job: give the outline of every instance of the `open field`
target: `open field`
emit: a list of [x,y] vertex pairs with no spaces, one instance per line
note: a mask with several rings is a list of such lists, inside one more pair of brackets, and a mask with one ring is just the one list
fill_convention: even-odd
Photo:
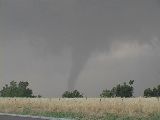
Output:
[[134,117],[141,116],[146,117],[150,116],[154,114],[159,114],[160,112],[160,101],[156,98],[144,98],[138,97],[140,98],[86,98],[74,98],[70,99],[64,98],[17,98],[0,98],[0,112],[3,113],[16,113],[23,114],[42,115],[49,116],[49,115],[61,117],[74,117],[83,115],[81,114],[88,116],[94,116],[99,117],[104,116],[109,113],[109,114],[113,114],[121,116],[129,116]]

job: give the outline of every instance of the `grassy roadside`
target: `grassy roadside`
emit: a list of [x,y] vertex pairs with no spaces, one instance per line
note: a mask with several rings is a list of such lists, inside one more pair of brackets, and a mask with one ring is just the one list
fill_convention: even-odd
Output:
[[47,117],[68,118],[73,118],[79,120],[160,120],[160,101],[156,98],[124,98],[126,99],[118,98],[87,98],[89,99],[82,98],[74,99],[44,98],[0,98],[0,112],[2,113],[19,114],[26,115],[43,116]]
[[160,120],[160,113],[151,114],[150,116],[131,116],[123,115],[119,115],[108,113],[104,114],[101,116],[92,115],[88,115],[80,113],[63,112],[37,112],[30,110],[31,111],[27,110],[25,111],[24,111],[20,113],[16,113],[16,114],[27,115],[39,116],[50,117],[61,118],[65,118],[79,120]]

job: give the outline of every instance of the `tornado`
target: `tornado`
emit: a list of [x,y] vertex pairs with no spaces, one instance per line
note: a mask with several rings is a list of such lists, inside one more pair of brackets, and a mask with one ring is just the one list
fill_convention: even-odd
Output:
[[70,74],[68,80],[68,91],[73,91],[75,89],[75,85],[79,75],[84,68],[90,56],[91,52],[90,50],[85,50],[87,49],[82,46],[77,47],[79,48],[74,47],[74,49],[72,51],[72,63],[70,71]]

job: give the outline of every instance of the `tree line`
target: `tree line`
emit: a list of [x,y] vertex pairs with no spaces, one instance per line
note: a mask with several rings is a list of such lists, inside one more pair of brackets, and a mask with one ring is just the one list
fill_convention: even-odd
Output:
[[[123,84],[119,84],[111,89],[112,90],[107,89],[103,90],[101,94],[100,93],[100,97],[109,97],[107,98],[116,97],[124,97],[126,98],[130,97],[134,97],[133,94],[134,93],[134,89],[133,84],[134,84],[134,80],[130,80],[128,83],[124,82]],[[145,89],[144,92],[143,96],[146,97],[160,97],[160,85],[157,85],[159,86],[152,88],[154,89],[149,88]],[[62,97],[72,98],[76,98],[80,97],[78,98],[84,97],[83,94],[82,95],[79,91],[75,90],[73,91],[67,91],[63,93]],[[75,93],[77,94],[74,94]]]
[[[30,98],[38,97],[42,97],[39,95],[37,96],[33,95],[33,91],[29,88],[28,89],[29,84],[26,80],[26,82],[21,81],[18,83],[14,81],[11,81],[9,85],[7,84],[4,86],[0,92],[0,96],[3,97],[32,97]],[[134,97],[133,94],[134,90],[133,83],[134,85],[134,80],[130,80],[128,83],[124,82],[123,84],[119,84],[111,89],[110,90],[108,89],[103,90],[101,94],[100,93],[100,97],[130,97]],[[145,89],[144,92],[143,96],[146,97],[160,97],[160,85],[157,85],[159,86],[152,88],[154,89],[149,88]],[[63,98],[83,98],[84,96],[84,94],[83,94],[77,90],[72,90],[74,91],[65,91],[62,95]]]

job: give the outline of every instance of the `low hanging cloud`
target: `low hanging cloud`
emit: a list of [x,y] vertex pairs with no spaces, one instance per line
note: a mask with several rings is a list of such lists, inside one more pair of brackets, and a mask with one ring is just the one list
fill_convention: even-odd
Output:
[[[159,74],[160,66],[158,65],[160,57],[160,54],[157,52],[160,51],[160,43],[157,39],[153,39],[151,44],[139,44],[135,41],[134,40],[130,42],[124,42],[119,43],[119,41],[113,43],[110,52],[104,52],[100,54],[98,53],[93,54],[91,58],[89,59],[85,68],[82,72],[78,78],[77,85],[76,87],[82,91],[88,96],[94,96],[92,97],[98,96],[101,91],[106,88],[110,89],[120,83],[122,83],[131,80],[129,79],[134,79],[135,81],[134,88],[135,86],[135,96],[139,96],[143,94],[143,90],[148,87],[152,87],[158,84],[159,84],[160,75]],[[87,84],[82,84],[85,83]]]

